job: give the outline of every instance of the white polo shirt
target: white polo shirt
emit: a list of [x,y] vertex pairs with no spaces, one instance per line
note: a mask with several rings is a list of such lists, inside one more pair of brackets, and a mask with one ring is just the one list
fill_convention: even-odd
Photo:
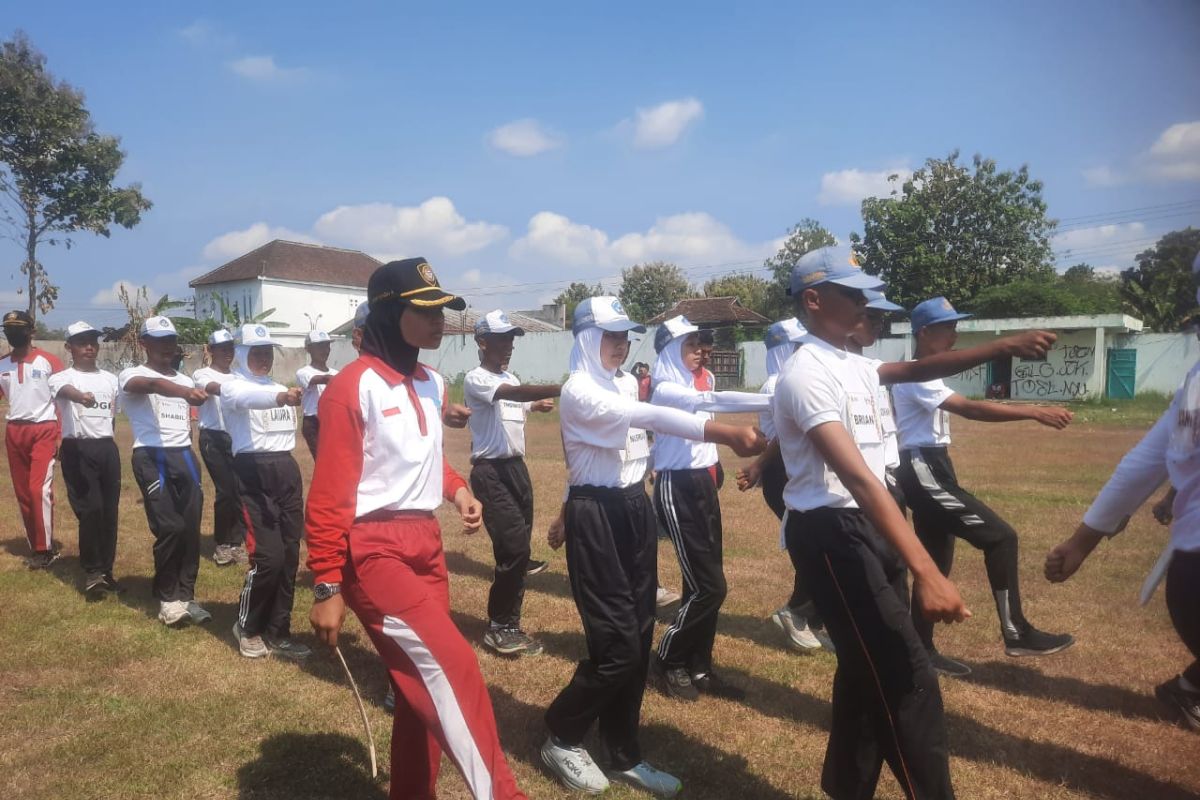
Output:
[[618,391],[603,386],[585,372],[574,372],[563,387],[559,405],[562,435],[568,470],[568,484],[573,487],[586,485],[621,488],[641,482],[644,478],[649,458],[649,445],[645,429],[630,426],[632,417],[640,404],[638,400],[637,381],[630,373],[622,373],[613,378]]
[[[226,431],[222,416],[222,410],[219,396],[210,396],[198,410],[198,422],[200,430]],[[232,373],[223,373],[211,367],[205,367],[195,371],[192,376],[196,386],[202,389],[206,389],[209,383],[215,382],[222,385],[236,378]]]
[[234,455],[249,452],[265,453],[290,452],[295,448],[296,410],[291,406],[278,406],[277,394],[288,391],[286,387],[267,378],[261,381],[248,379],[242,376],[234,376],[234,379],[223,384],[220,401],[225,427],[231,438],[231,448]]
[[338,373],[336,369],[319,370],[310,364],[299,369],[296,373],[297,385],[302,389],[301,408],[303,416],[318,416],[318,403],[328,383],[312,385],[310,380],[319,375],[328,375],[332,377]]
[[902,383],[894,386],[892,392],[900,449],[907,450],[923,447],[948,446],[951,442],[949,421],[950,413],[939,407],[955,393],[941,379],[917,383]]
[[122,370],[118,377],[120,392],[118,401],[129,420],[133,435],[133,449],[144,447],[161,447],[174,448],[191,447],[190,407],[185,399],[167,397],[156,394],[129,393],[124,389],[129,380],[138,377],[167,380],[186,388],[196,388],[192,379],[178,372],[170,376],[156,371],[143,364]]
[[520,385],[520,379],[508,372],[495,373],[481,366],[469,371],[464,378],[464,401],[471,412],[468,421],[472,439],[471,450],[472,461],[483,459],[498,459],[525,456],[524,426],[531,403],[495,399],[495,392],[502,385]]
[[[885,462],[887,469],[895,469],[900,465],[898,428],[896,424],[891,393],[888,387],[881,384],[879,388],[879,396],[877,405],[881,428],[884,438]],[[878,359],[866,358],[867,367],[874,371],[877,381],[879,368],[884,362]]]
[[11,421],[38,422],[47,422],[56,420],[56,411],[49,383],[49,376],[64,369],[60,359],[38,348],[31,348],[24,361],[14,361],[11,353],[0,360],[0,391],[8,401],[9,406],[6,418]]
[[810,334],[803,341],[803,345],[781,370],[774,397],[773,412],[788,479],[783,495],[787,508],[802,512],[822,507],[857,508],[857,503],[809,439],[807,433],[820,424],[840,422],[854,439],[868,466],[879,481],[883,484],[886,461],[882,429],[878,412],[879,384],[877,372],[868,359],[837,348]]
[[[118,404],[118,378],[110,372],[100,370],[85,372],[72,367],[52,375],[49,384],[57,406],[64,439],[94,439],[113,438],[113,420]],[[89,408],[59,396],[59,392],[68,385],[84,393],[92,393],[97,403],[95,407]]]

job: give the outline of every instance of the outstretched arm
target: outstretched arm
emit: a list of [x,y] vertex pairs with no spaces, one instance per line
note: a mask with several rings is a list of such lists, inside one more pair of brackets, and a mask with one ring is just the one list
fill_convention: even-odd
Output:
[[1017,357],[1027,359],[1041,359],[1057,339],[1056,334],[1046,331],[1028,331],[969,348],[949,351],[911,361],[885,362],[878,367],[879,381],[886,385],[929,381],[954,375],[983,363],[1002,357]]
[[940,407],[959,416],[976,421],[989,422],[1003,422],[1033,420],[1043,425],[1057,429],[1064,429],[1073,420],[1073,413],[1065,408],[1028,405],[1015,405],[985,401],[972,400],[955,393],[945,400]]

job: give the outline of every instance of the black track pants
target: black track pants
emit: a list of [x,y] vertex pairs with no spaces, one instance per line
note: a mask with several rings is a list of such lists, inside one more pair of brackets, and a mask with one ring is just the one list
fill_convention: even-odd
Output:
[[551,704],[545,717],[549,730],[566,744],[580,745],[593,722],[597,722],[614,770],[626,770],[641,761],[638,728],[652,641],[657,580],[657,555],[654,512],[640,483],[622,490],[587,486],[571,487],[565,509],[566,555],[572,593],[584,627],[588,657],[578,665],[570,682]]
[[838,662],[832,694],[832,721],[822,777],[822,788],[836,800],[866,800],[873,799],[882,763],[886,761],[910,800],[946,800],[955,796],[950,781],[943,703],[938,683],[927,653],[912,624],[909,612],[906,568],[896,552],[875,531],[860,510],[821,508],[806,512],[789,511],[786,535],[789,550],[798,552],[805,579],[835,647]]
[[290,452],[242,453],[235,456],[234,463],[242,498],[246,524],[249,566],[239,604],[239,622],[246,636],[264,635],[271,639],[283,639],[289,637],[300,546],[304,531],[303,483],[299,469]]
[[64,438],[60,450],[62,472],[71,507],[79,522],[79,540],[80,564],[86,576],[105,574],[111,575],[113,569],[117,542],[121,483],[121,464],[118,448],[112,438],[90,439]]
[[522,457],[504,459],[480,460],[471,469],[470,482],[473,493],[483,503],[483,521],[492,542],[496,567],[488,599],[488,615],[491,623],[500,626],[519,626],[530,550],[533,518],[533,489],[528,471]]
[[198,464],[190,447],[180,448],[139,447],[133,450],[131,460],[134,476],[142,494],[149,527],[155,539],[153,550],[155,569],[152,587],[154,597],[160,601],[189,601],[194,599],[194,590],[199,564],[200,525],[203,501]]
[[199,451],[215,488],[213,537],[216,544],[236,546],[242,545],[245,539],[245,527],[234,467],[231,439],[227,432],[203,429],[199,433]]
[[1195,686],[1200,686],[1200,551],[1178,551],[1173,554],[1166,578],[1166,600],[1170,617],[1179,636],[1194,657],[1193,662],[1183,671],[1183,675]]

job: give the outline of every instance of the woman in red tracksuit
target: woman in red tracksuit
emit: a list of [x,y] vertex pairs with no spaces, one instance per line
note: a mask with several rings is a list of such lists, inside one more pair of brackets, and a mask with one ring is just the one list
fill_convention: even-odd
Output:
[[462,774],[474,798],[522,799],[499,743],[491,704],[474,652],[451,620],[446,564],[435,510],[445,498],[455,504],[469,533],[479,529],[482,509],[462,478],[443,459],[441,411],[447,401],[443,376],[417,362],[419,348],[436,349],[442,337],[444,307],[463,310],[465,301],[444,291],[424,258],[387,263],[372,275],[368,287],[369,314],[360,357],[330,381],[320,401],[318,453],[307,508],[308,565],[314,574],[315,599],[310,618],[320,640],[334,645],[348,605],[354,610],[386,664],[397,694],[391,749],[391,798],[433,798],[442,750],[448,754]]

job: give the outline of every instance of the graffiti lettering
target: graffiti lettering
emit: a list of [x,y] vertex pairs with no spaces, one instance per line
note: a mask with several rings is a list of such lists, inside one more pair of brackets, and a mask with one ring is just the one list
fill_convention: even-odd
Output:
[[1056,344],[1047,354],[1045,360],[1034,362],[1019,361],[1013,366],[1012,396],[1017,398],[1074,400],[1086,396],[1088,380],[1093,375],[1095,360],[1095,346]]

